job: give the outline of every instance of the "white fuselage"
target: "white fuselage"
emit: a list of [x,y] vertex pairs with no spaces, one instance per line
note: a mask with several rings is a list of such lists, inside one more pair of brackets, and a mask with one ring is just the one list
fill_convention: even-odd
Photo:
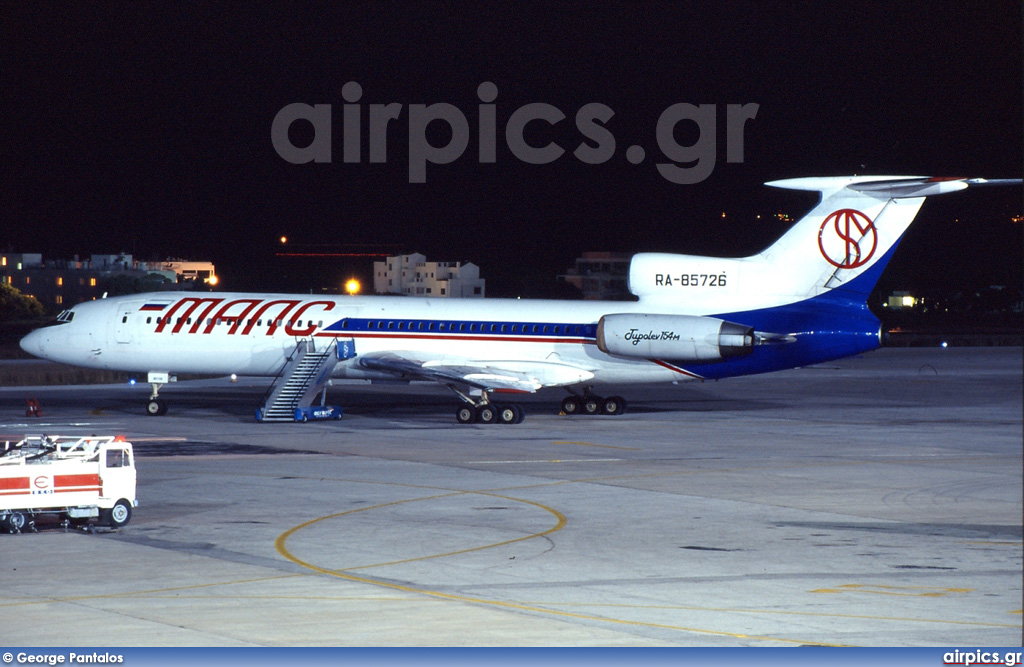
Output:
[[[358,355],[383,351],[400,352],[441,363],[450,358],[529,365],[531,361],[543,363],[547,386],[579,383],[579,373],[557,377],[560,364],[592,374],[592,383],[642,383],[694,379],[691,375],[642,359],[619,358],[603,353],[594,345],[593,328],[602,314],[638,312],[638,302],[577,302],[505,299],[431,299],[392,297],[307,296],[242,293],[203,293],[185,292],[122,296],[76,305],[72,321],[38,330],[22,344],[33,354],[72,365],[132,372],[166,371],[180,373],[276,376],[302,337],[324,344],[340,338],[355,340],[357,357],[339,363],[333,372],[337,378],[376,379],[386,376],[360,367]],[[362,323],[358,330],[340,328],[345,321]]]

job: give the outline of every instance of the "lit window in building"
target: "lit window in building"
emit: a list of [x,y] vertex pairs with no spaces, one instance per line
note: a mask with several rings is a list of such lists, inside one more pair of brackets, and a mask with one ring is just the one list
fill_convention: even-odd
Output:
[[90,278],[90,286],[95,287],[97,284],[97,280],[94,276],[93,278]]
[[63,278],[62,276],[58,276],[56,279],[56,285],[59,286],[63,286]]

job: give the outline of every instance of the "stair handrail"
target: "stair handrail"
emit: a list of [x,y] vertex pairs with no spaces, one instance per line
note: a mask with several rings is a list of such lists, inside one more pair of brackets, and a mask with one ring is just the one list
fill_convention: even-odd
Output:
[[[311,379],[322,370],[331,354],[330,346],[321,354],[314,351],[312,353],[319,357],[314,365],[309,368],[301,379],[302,386],[307,386]],[[301,400],[301,396],[296,400]]]
[[291,352],[286,358],[280,369],[268,387],[261,399],[261,405],[266,406],[268,400],[282,376],[289,363],[294,359],[295,355],[299,353],[299,348],[306,339],[299,339],[296,344],[295,348]]

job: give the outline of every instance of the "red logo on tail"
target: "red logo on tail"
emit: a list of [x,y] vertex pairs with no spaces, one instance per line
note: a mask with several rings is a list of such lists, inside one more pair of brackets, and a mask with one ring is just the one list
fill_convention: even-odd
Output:
[[877,231],[872,221],[862,212],[852,209],[840,209],[826,217],[819,231],[819,248],[824,258],[833,265],[841,269],[852,269],[862,266],[871,259],[877,246]]

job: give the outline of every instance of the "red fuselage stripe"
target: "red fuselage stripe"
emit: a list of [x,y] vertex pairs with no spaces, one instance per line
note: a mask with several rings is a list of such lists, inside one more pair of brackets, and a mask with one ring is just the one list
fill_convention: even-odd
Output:
[[703,379],[701,376],[686,370],[663,361],[655,359],[656,360],[652,360],[655,364],[659,365],[669,370],[697,379]]

